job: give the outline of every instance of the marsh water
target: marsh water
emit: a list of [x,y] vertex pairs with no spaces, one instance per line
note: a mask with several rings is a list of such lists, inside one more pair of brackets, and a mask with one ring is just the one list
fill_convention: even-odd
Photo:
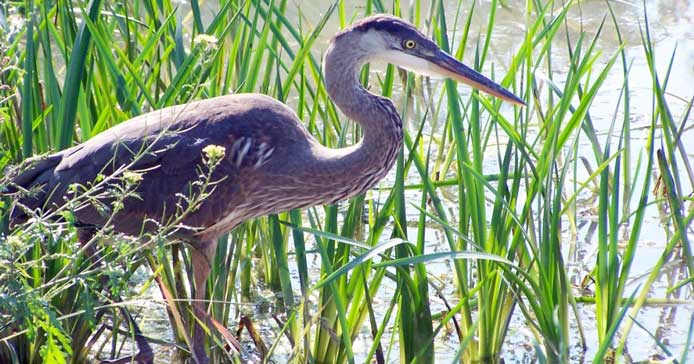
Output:
[[[680,120],[688,98],[694,97],[694,2],[687,0],[646,0],[645,5],[649,17],[659,74],[664,75],[674,52],[671,74],[667,85],[668,99],[676,120]],[[651,305],[642,309],[638,319],[654,332],[649,333],[639,328],[633,329],[628,342],[629,354],[634,361],[645,361],[661,352],[651,334],[675,353],[682,353],[694,312],[692,291],[688,288],[672,293],[666,292],[667,283],[680,279],[684,268],[676,265],[669,265],[662,272],[660,283],[652,291],[652,297],[667,297],[683,300],[681,305]],[[653,108],[652,82],[641,41],[645,6],[640,1],[611,1],[620,25],[630,68],[632,142],[635,150],[643,152]],[[597,246],[597,198],[592,190],[581,194],[575,229],[567,222],[563,224],[563,249],[572,282],[578,291],[595,263]],[[627,292],[636,291],[659,257],[669,238],[671,229],[655,204],[648,211]],[[524,36],[525,18],[525,2],[513,0],[506,7],[498,9],[490,52],[497,74],[515,53]],[[618,121],[623,117],[618,106],[624,76],[618,67],[614,67],[591,107],[590,114],[599,132],[601,145],[612,141],[607,133],[616,111]],[[567,25],[557,37],[577,40],[580,32],[585,31],[590,39],[608,13],[604,1],[579,2],[570,12]],[[515,314],[503,355],[505,363],[528,363],[534,361],[533,336],[528,330],[521,315]],[[239,310],[251,316],[269,342],[275,338],[278,328],[271,316],[275,307],[275,295],[268,291],[259,291],[255,302],[239,306]],[[579,349],[577,323],[572,321],[575,347],[571,350],[577,364],[592,357],[597,341],[593,305],[579,303],[579,313],[587,338],[587,353]],[[305,26],[320,18],[331,2],[323,0],[298,0],[287,8],[289,20],[302,20]],[[438,334],[436,341],[437,361],[443,363],[451,362],[458,348],[456,334]],[[616,52],[621,44],[608,19],[598,43],[603,63]],[[553,78],[559,85],[568,68],[569,53],[565,43],[553,47]],[[155,304],[149,317],[151,325],[145,325],[146,334],[161,337],[169,323],[161,304]],[[449,262],[428,265],[428,272],[452,283],[443,286],[445,296],[455,297]],[[471,33],[484,35],[490,3],[485,0],[477,4]],[[428,252],[448,250],[443,235],[432,226],[427,245]],[[314,54],[320,55],[327,46],[329,37],[338,27],[336,21],[328,24],[321,39],[316,43]],[[355,342],[354,349],[357,355],[369,349],[371,334],[365,331]],[[389,302],[394,292],[394,286],[383,285],[374,304]],[[687,130],[682,139],[689,155],[694,154],[694,136]],[[284,362],[283,354],[291,351],[287,344],[281,344],[275,355],[275,363]],[[314,279],[319,276],[320,266],[318,256],[309,256]],[[487,172],[494,173],[498,170],[494,156],[490,155],[486,166]],[[157,358],[160,363],[169,362],[169,349],[163,347]],[[445,306],[432,297],[432,311],[443,311]],[[579,154],[592,154],[592,146],[585,144],[580,146]],[[412,201],[420,201],[417,192],[407,192]],[[453,15],[458,10],[452,1],[447,13]],[[585,179],[590,173],[579,169],[577,177]],[[579,295],[591,296],[590,285]],[[380,185],[386,188],[392,181],[386,178]],[[538,69],[537,79],[542,79],[543,69]],[[348,14],[354,11],[360,13],[362,9],[348,9]],[[449,200],[450,207],[455,208],[457,202]],[[159,298],[158,292],[151,290],[153,297]],[[398,363],[395,354],[389,362]],[[460,21],[465,20],[465,14],[460,14]],[[298,274],[294,271],[293,277],[298,281]],[[202,12],[214,12],[213,7]],[[418,211],[411,211],[417,217]]]

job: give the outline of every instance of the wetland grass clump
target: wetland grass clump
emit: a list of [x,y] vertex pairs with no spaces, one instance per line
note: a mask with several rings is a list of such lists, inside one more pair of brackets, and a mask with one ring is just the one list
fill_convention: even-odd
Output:
[[[228,337],[214,335],[209,341],[212,363],[243,361],[254,355],[289,363],[358,363],[508,362],[520,330],[538,363],[628,362],[634,325],[646,332],[657,331],[640,317],[650,302],[691,303],[694,267],[688,230],[693,216],[690,197],[694,184],[685,136],[692,107],[691,98],[674,112],[667,86],[671,68],[657,68],[651,27],[644,9],[640,44],[652,81],[652,108],[642,147],[635,147],[631,74],[634,63],[617,4],[590,4],[604,9],[604,18],[590,31],[574,31],[578,3],[545,1],[477,3],[434,1],[428,4],[367,0],[359,7],[343,1],[325,4],[315,19],[290,11],[294,4],[285,0],[222,1],[212,13],[195,0],[188,5],[167,1],[114,2],[101,0],[63,3],[38,0],[0,4],[0,170],[36,154],[67,148],[142,112],[233,92],[261,92],[291,104],[311,132],[326,146],[339,147],[360,140],[361,131],[336,111],[321,81],[321,49],[333,31],[371,13],[386,12],[403,16],[428,33],[444,49],[523,97],[529,107],[513,108],[447,81],[439,83],[391,67],[365,66],[361,80],[373,92],[393,98],[406,124],[404,147],[390,176],[378,188],[340,204],[284,213],[246,222],[220,240],[207,284],[207,312],[221,327],[237,327],[241,314],[262,325],[246,304],[258,301],[259,291],[270,289],[276,298],[274,318],[252,353],[236,354]],[[146,273],[145,286],[155,282],[162,288],[174,338],[150,337],[156,343],[187,348],[192,334],[186,320],[190,311],[192,271],[188,246],[164,244],[156,233],[137,242],[103,231],[95,240],[107,269],[93,265],[76,243],[68,205],[61,221],[43,216],[10,231],[4,216],[0,241],[0,354],[1,363],[82,362],[88,357],[121,357],[123,343],[131,343],[135,332],[119,321],[118,308],[144,297],[127,285],[138,268]],[[665,237],[656,264],[633,271],[652,210],[660,210]],[[586,212],[598,223],[593,255],[589,255],[578,274],[571,254],[580,222]],[[656,334],[647,342],[674,363],[692,362],[693,324],[679,346],[669,346]],[[497,62],[493,42],[509,13],[522,28],[523,36]],[[607,85],[618,88],[609,113],[595,106]],[[676,279],[664,283],[660,275],[665,268],[677,270]],[[607,33],[620,39],[614,48],[601,48]],[[6,213],[12,201],[4,195],[1,209]],[[609,85],[615,72],[621,83]],[[108,277],[108,292],[100,285]]]

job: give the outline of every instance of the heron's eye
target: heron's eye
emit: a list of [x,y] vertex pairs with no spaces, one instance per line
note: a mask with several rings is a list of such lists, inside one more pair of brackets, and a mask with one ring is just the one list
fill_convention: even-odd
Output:
[[417,43],[413,40],[409,39],[403,42],[403,47],[406,49],[411,49],[415,48],[416,44]]

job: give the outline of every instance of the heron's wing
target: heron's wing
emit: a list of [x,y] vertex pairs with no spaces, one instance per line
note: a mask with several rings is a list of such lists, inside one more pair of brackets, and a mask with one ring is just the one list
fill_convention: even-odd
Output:
[[[217,99],[174,108],[147,114],[114,127],[82,144],[82,148],[64,157],[54,171],[50,185],[61,192],[53,195],[62,200],[54,200],[52,204],[59,205],[63,202],[67,186],[78,184],[87,187],[99,182],[106,194],[114,190],[108,186],[122,189],[133,174],[124,175],[125,171],[137,172],[140,178],[132,195],[118,205],[118,231],[136,235],[142,230],[143,222],[154,221],[165,223],[188,208],[192,200],[199,197],[196,189],[205,172],[202,154],[205,147],[212,144],[220,145],[228,151],[242,144],[236,142],[245,134],[251,121],[239,118],[232,112],[221,113],[225,104],[219,105]],[[84,206],[76,211],[76,216],[81,222],[101,226],[114,211],[112,206],[119,196],[109,196],[90,201],[93,206]],[[232,193],[234,176],[238,173],[238,168],[225,158],[219,166],[214,181],[225,179],[225,187],[215,186],[216,190],[225,189]],[[214,219],[224,209],[220,206],[231,202],[217,199],[213,202],[220,205],[209,219]]]
[[[117,216],[118,223],[117,230],[136,236],[143,231],[153,231],[163,225],[187,223],[179,217],[189,214],[196,200],[202,199],[200,187],[204,181],[205,168],[203,165],[202,150],[207,144],[207,140],[186,135],[181,135],[170,140],[161,140],[152,147],[147,156],[130,163],[129,170],[138,172],[139,179],[130,192],[130,196],[124,199]],[[85,209],[76,214],[80,220],[100,226],[105,216],[104,212],[93,209]],[[126,178],[114,179],[114,183],[122,186],[127,184]],[[229,179],[233,178],[235,171],[227,171]],[[141,147],[136,142],[134,147]],[[222,179],[219,175],[215,179]],[[123,152],[127,155],[131,152]],[[124,158],[120,161],[128,161]]]
[[64,155],[81,147],[76,146],[57,153],[40,155],[26,159],[16,166],[9,167],[0,182],[0,196],[10,196],[12,203],[9,207],[9,211],[10,227],[27,220],[27,211],[34,210],[43,206],[48,197],[46,186],[52,177],[54,169],[61,161]]
[[[26,179],[41,183],[47,192],[44,196],[45,206],[61,206],[71,197],[70,186],[77,184],[87,188],[95,183],[114,182],[123,184],[121,171],[128,170],[141,172],[143,177],[136,190],[137,198],[128,201],[120,211],[117,230],[136,235],[135,227],[141,225],[144,218],[156,218],[172,211],[174,207],[180,205],[181,197],[191,194],[191,185],[199,179],[202,162],[202,150],[213,143],[225,148],[225,158],[215,171],[214,181],[224,180],[215,186],[215,194],[189,222],[194,225],[201,226],[213,223],[227,215],[243,193],[239,191],[252,185],[262,184],[264,180],[255,174],[257,167],[263,164],[274,151],[275,155],[293,155],[298,146],[306,147],[309,135],[291,110],[284,105],[266,96],[245,94],[225,96],[162,109],[131,119],[105,131],[80,145],[49,158],[53,162],[42,172],[34,171],[25,175]],[[75,213],[81,222],[102,226],[108,213],[92,207],[85,207]],[[114,198],[95,198],[94,201],[109,208]],[[243,182],[236,178],[243,174]],[[283,158],[289,163],[293,158]]]

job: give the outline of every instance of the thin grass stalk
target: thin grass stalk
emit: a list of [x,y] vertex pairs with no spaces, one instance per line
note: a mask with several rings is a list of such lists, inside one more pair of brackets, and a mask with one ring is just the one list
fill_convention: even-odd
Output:
[[[450,80],[445,80],[445,87],[448,103],[449,116],[457,144],[456,154],[461,164],[467,159],[466,139],[462,134],[462,115],[458,102],[457,90],[454,82]],[[465,216],[467,210],[465,205],[466,197],[466,191],[461,173],[462,169],[458,169],[458,197],[459,223],[458,230],[465,234],[467,230],[467,220]],[[448,42],[446,21],[444,15],[443,2],[439,1],[437,6],[438,16],[438,27],[435,31],[435,38],[443,51],[450,52],[450,47]],[[456,283],[462,297],[467,297],[469,268],[467,261],[454,261],[456,276]],[[469,307],[462,307],[462,327],[464,332],[468,332],[472,324],[472,313]],[[447,231],[447,237],[451,250],[467,250],[467,243],[461,239],[454,241]],[[463,361],[476,360],[477,356],[475,345],[471,345],[463,356]],[[437,202],[437,196],[431,188],[428,192],[432,198],[433,202]],[[445,214],[438,208],[440,217],[445,220]],[[424,173],[420,172],[420,176],[426,175],[426,169],[420,168]]]
[[[621,322],[627,308],[619,308],[624,295],[627,281],[636,250],[636,246],[645,214],[650,188],[650,176],[646,175],[642,187],[640,200],[634,216],[633,226],[630,230],[628,242],[620,260],[617,247],[617,238],[620,234],[619,228],[622,224],[622,219],[618,218],[620,211],[618,204],[619,186],[624,185],[625,189],[622,194],[624,203],[630,204],[631,190],[630,173],[625,173],[624,181],[620,183],[620,163],[618,158],[615,165],[615,171],[612,177],[608,171],[602,171],[600,203],[604,207],[599,209],[601,217],[600,222],[601,229],[609,229],[598,235],[602,238],[606,234],[611,237],[609,245],[601,240],[599,247],[599,257],[602,261],[597,263],[598,273],[596,280],[596,301],[601,301],[602,307],[596,306],[597,311],[598,335],[601,347],[611,348],[617,328]],[[630,130],[629,124],[625,119],[623,123],[620,144],[627,143],[626,147],[618,152],[620,156],[629,157],[628,150]],[[625,82],[622,90],[626,96],[624,102],[625,114],[628,114],[628,69],[622,50],[623,66]],[[605,207],[608,191],[612,193],[612,200],[609,207]],[[653,152],[648,155],[647,170],[651,169]],[[593,360],[599,361],[606,359],[599,352]],[[605,151],[605,160],[609,154],[610,145],[608,140]],[[623,214],[629,214],[628,205],[621,210]],[[617,29],[617,24],[612,12],[613,20]],[[600,350],[601,353],[606,353],[606,350]],[[625,222],[629,223],[628,216]],[[625,171],[631,170],[630,166]],[[608,218],[610,223],[606,225]]]
[[[645,34],[642,29],[641,35],[644,51],[652,78],[654,95],[657,107],[655,114],[659,116],[661,124],[663,130],[662,137],[665,143],[665,147],[664,151],[667,155],[665,159],[670,164],[673,184],[666,187],[675,189],[674,193],[678,196],[684,195],[683,194],[675,150],[680,149],[680,154],[686,165],[685,170],[689,171],[690,179],[692,174],[688,162],[688,158],[684,152],[677,132],[677,128],[669,106],[665,98],[667,82],[675,56],[674,51],[670,59],[664,82],[661,84],[659,76],[656,70],[655,59],[655,52],[650,34],[650,30],[646,8],[644,6],[644,14]],[[694,276],[694,260],[688,234],[682,232],[681,239],[681,246],[685,257],[684,262],[686,265],[690,276]],[[673,212],[676,229],[686,229],[688,225],[683,225],[682,216],[682,210],[677,210]],[[670,207],[675,210],[675,205]]]
[[[401,357],[401,362],[434,363],[433,342],[427,341],[433,336],[431,314],[429,309],[428,282],[425,268],[422,264],[418,264],[413,267],[413,273],[406,267],[397,270],[398,278],[398,288],[401,292],[398,310]],[[398,157],[396,168],[396,178],[394,190],[395,198],[394,211],[396,228],[393,233],[394,238],[408,239],[407,232],[406,204],[404,192],[405,167],[404,154],[402,150]],[[395,248],[395,258],[402,258],[422,253],[415,248],[411,249],[403,244]],[[410,89],[407,85],[414,81],[410,75],[406,84],[406,90]],[[410,91],[406,91],[405,101],[409,99]],[[403,117],[407,118],[407,114],[403,112]],[[421,350],[424,345],[425,350]]]
[[33,76],[35,65],[34,24],[33,7],[33,1],[28,1],[27,7],[30,11],[29,19],[27,27],[26,38],[27,49],[25,57],[24,70],[25,68],[22,97],[23,97],[22,108],[22,132],[23,136],[22,147],[22,154],[23,158],[29,158],[33,153],[32,141],[33,139],[33,129],[34,109],[33,111],[34,89]]
[[[78,101],[80,100],[80,89],[83,80],[85,67],[91,43],[91,32],[87,29],[86,21],[80,25],[70,56],[68,69],[65,80],[65,87],[61,104],[62,116],[62,121],[58,135],[58,149],[64,149],[70,146],[74,130],[74,122],[77,112]],[[101,6],[101,0],[94,0],[90,5],[88,15],[89,19],[93,22],[97,21]]]

